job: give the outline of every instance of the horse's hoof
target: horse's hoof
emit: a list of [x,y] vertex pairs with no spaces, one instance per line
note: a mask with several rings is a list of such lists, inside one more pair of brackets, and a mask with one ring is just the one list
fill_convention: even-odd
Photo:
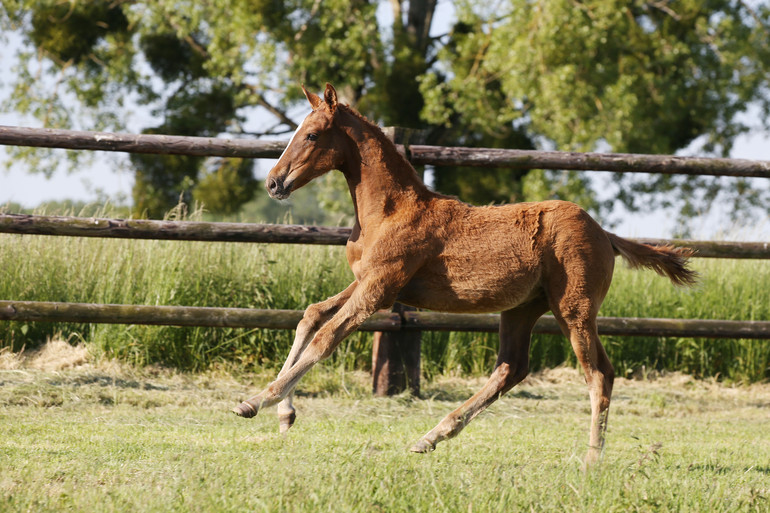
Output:
[[296,415],[293,411],[289,414],[279,416],[279,432],[282,434],[286,433],[293,425],[296,419]]
[[239,405],[232,410],[236,414],[242,417],[247,418],[251,418],[257,416],[257,409],[253,407],[250,403],[244,401]]
[[410,451],[416,453],[427,453],[431,452],[435,449],[435,445],[427,440],[422,439],[416,443],[411,447]]

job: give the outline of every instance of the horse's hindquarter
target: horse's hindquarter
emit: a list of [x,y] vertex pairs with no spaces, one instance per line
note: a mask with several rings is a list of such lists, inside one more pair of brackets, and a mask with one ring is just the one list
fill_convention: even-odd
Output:
[[435,254],[424,255],[425,261],[399,295],[399,301],[415,306],[441,311],[476,313],[502,311],[526,302],[538,293],[542,270],[542,252],[539,240],[541,230],[539,214],[519,204],[494,207],[471,207],[458,202],[443,206],[448,210],[426,213],[435,223],[426,233],[427,237],[435,238]]

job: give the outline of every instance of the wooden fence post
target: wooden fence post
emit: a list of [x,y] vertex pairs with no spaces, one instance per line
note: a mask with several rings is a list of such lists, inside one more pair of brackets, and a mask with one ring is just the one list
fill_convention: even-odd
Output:
[[[378,396],[395,395],[408,389],[412,395],[419,396],[420,390],[420,372],[421,332],[374,332],[372,363],[373,393]],[[398,127],[386,127],[383,132],[395,143],[404,145],[408,151],[409,142],[422,143],[424,135],[416,130],[406,129]],[[396,303],[391,310],[403,317],[404,312],[417,310],[415,308]]]
[[[420,388],[421,331],[393,331],[391,332],[375,332],[373,344],[372,369],[373,383],[373,393],[378,396],[394,395],[408,389],[412,395],[419,396]],[[416,308],[396,303],[392,311],[402,316],[407,311],[415,311]]]

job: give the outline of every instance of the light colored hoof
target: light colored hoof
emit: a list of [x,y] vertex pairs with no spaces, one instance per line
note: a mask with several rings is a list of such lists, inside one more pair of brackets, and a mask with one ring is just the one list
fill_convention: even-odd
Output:
[[296,414],[293,412],[289,414],[279,416],[279,432],[282,434],[286,433],[293,425],[296,419]]
[[239,405],[232,410],[232,412],[242,417],[247,418],[251,418],[257,416],[257,409],[249,403],[244,401]]
[[422,439],[416,443],[411,447],[410,451],[416,453],[427,453],[431,452],[436,449],[434,444],[424,439]]

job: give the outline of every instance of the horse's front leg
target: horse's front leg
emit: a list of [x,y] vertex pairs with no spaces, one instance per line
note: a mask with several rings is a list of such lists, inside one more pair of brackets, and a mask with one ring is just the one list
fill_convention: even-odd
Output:
[[[288,356],[278,376],[285,374],[297,360],[322,325],[328,321],[350,297],[359,282],[355,281],[344,290],[338,294],[322,302],[310,305],[305,311],[302,319],[297,326],[295,338]],[[296,411],[293,405],[293,389],[278,405],[277,410],[279,421],[279,432],[284,433],[291,428],[296,418]]]
[[[330,319],[350,297],[359,283],[355,281],[344,290],[338,294],[324,301],[308,306],[304,313],[302,318],[297,327],[294,340],[288,356],[278,376],[284,375],[296,362],[309,343],[324,323]],[[296,418],[295,409],[292,404],[293,390],[291,390],[284,400],[278,405],[279,429],[281,433],[286,432],[293,424]],[[255,416],[257,412],[248,407],[248,403],[244,402],[233,410],[236,414],[248,418]]]
[[273,405],[287,398],[303,375],[307,373],[313,365],[322,360],[328,358],[341,341],[360,326],[367,318],[380,308],[390,306],[395,298],[397,288],[391,293],[386,294],[372,285],[360,284],[352,288],[350,296],[338,309],[327,322],[321,326],[306,346],[303,351],[297,350],[297,357],[295,362],[286,368],[288,361],[276,380],[260,393],[242,403],[233,412],[245,417],[254,417],[259,409]]

